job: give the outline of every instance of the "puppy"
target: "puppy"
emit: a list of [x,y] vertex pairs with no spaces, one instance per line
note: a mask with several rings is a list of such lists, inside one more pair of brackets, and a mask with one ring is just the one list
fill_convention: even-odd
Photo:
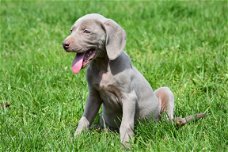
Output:
[[159,120],[161,113],[166,112],[170,120],[173,120],[174,106],[174,95],[168,87],[162,87],[154,91],[153,90],[148,82],[138,70],[133,66],[129,57],[124,51],[126,43],[126,34],[122,27],[112,20],[98,14],[88,14],[78,19],[71,28],[71,34],[63,41],[63,48],[68,52],[72,52],[77,53],[72,63],[72,71],[76,74],[80,72],[83,68],[88,67],[86,76],[88,84],[89,92],[84,112],[78,124],[75,135],[79,134],[90,126],[99,110],[102,105],[101,125],[104,127],[119,129],[121,142],[126,146],[134,134],[133,130],[136,121],[142,119],[148,119]]

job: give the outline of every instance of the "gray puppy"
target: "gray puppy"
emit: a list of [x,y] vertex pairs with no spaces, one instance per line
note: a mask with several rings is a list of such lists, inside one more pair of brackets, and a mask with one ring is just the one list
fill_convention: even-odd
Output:
[[137,69],[133,67],[129,56],[124,52],[126,41],[126,33],[116,22],[101,15],[97,14],[88,14],[78,19],[71,28],[71,34],[64,40],[63,45],[64,49],[68,52],[75,52],[76,56],[73,61],[72,70],[75,74],[80,72],[81,69],[87,66],[87,77],[89,93],[83,115],[80,120],[77,128],[75,132],[75,136],[79,134],[90,126],[93,121],[95,116],[102,104],[101,126],[106,127],[115,128],[119,129],[121,142],[125,145],[127,144],[134,133],[133,131],[135,122],[141,119],[148,119],[159,120],[161,113],[165,111],[168,115],[169,119],[172,120],[174,111],[174,98],[173,94],[168,87],[163,87],[153,91],[149,83]]

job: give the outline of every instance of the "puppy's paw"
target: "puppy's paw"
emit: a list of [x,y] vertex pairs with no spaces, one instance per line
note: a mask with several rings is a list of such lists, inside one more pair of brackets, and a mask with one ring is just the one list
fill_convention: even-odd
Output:
[[89,127],[89,121],[84,117],[82,117],[79,122],[78,126],[74,134],[74,138],[75,137],[82,133],[82,131],[87,130]]
[[74,137],[76,137],[80,135],[82,131],[80,131],[76,129],[76,131],[74,133]]
[[121,142],[124,148],[127,149],[131,149],[131,144],[134,140],[133,134],[134,136],[133,130],[128,128],[129,129],[125,128],[123,129],[122,127],[120,130],[120,136]]
[[131,149],[131,144],[129,142],[125,141],[126,142],[121,142],[124,149],[129,150]]

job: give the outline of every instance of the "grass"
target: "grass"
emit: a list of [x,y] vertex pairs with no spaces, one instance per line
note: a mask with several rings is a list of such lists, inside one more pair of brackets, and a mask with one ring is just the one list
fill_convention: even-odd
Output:
[[32,2],[24,2],[0,1],[0,15],[1,19],[0,26],[1,33],[0,42],[0,104],[7,101],[11,103],[10,107],[6,109],[0,108],[0,151],[106,151],[124,151],[120,143],[118,133],[92,130],[73,140],[71,136],[82,113],[87,93],[87,87],[85,77],[85,70],[76,76],[72,74],[70,67],[74,55],[65,53],[61,45],[64,38],[68,35],[70,27],[77,18],[87,13],[96,12],[115,20],[127,31],[127,42],[126,51],[132,59],[133,63],[146,78],[155,89],[161,86],[169,86],[175,94],[175,116],[184,116],[200,112],[206,112],[209,117],[178,129],[163,120],[159,123],[149,122],[141,122],[135,129],[135,139],[131,151],[228,151],[228,59],[228,12],[228,1],[190,1],[180,2],[176,1],[136,2],[127,1],[111,2],[106,1],[88,2],[46,2],[42,1]]

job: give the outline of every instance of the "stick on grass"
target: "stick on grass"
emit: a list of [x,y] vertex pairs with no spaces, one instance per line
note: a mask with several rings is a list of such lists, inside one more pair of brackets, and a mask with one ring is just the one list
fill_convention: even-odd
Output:
[[207,115],[204,113],[199,113],[197,114],[188,116],[184,118],[178,117],[175,118],[174,121],[175,124],[180,127],[183,126],[188,123],[192,121],[195,121],[205,117]]

